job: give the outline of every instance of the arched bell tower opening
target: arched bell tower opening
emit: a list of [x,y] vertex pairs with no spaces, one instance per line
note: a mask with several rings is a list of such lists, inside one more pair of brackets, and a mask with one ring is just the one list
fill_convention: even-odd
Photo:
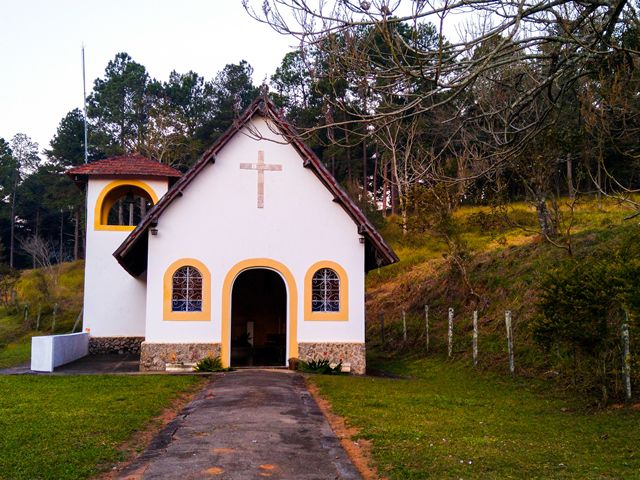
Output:
[[131,230],[142,220],[148,211],[158,200],[157,196],[152,188],[144,182],[132,179],[130,180],[120,180],[109,183],[100,193],[96,201],[94,217],[94,226],[96,230]]
[[120,225],[133,226],[137,225],[147,212],[153,205],[153,201],[149,193],[142,189],[135,186],[123,185],[110,191],[105,201],[102,212],[102,222],[108,225]]
[[287,290],[283,278],[273,270],[262,268],[252,268],[241,272],[234,281],[232,291],[231,320],[231,366],[286,366],[287,308]]

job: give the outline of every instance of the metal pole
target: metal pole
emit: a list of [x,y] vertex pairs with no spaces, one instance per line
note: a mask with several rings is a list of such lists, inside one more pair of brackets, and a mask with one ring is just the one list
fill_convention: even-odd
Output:
[[83,88],[83,102],[84,124],[84,162],[88,164],[88,136],[87,113],[86,90],[85,60],[85,49],[83,43],[82,48],[82,66]]

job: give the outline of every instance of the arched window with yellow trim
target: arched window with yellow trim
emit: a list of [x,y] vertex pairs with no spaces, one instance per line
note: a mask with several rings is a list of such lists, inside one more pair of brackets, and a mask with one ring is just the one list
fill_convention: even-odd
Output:
[[210,302],[211,280],[209,271],[203,263],[193,258],[183,258],[172,263],[165,272],[164,279],[163,319],[169,321],[178,321],[182,320],[193,321],[211,321],[211,306]]
[[201,312],[203,304],[202,287],[202,276],[199,270],[193,266],[187,265],[180,268],[174,272],[172,279],[172,312]]
[[95,230],[132,230],[144,217],[148,211],[158,200],[157,196],[151,187],[142,181],[133,180],[115,181],[110,183],[101,191],[96,202],[94,224]]
[[336,272],[329,268],[323,268],[316,271],[312,278],[312,312],[338,312],[340,309],[340,280]]
[[338,263],[330,261],[322,261],[316,263],[309,268],[305,277],[305,320],[348,321],[348,280],[346,272]]

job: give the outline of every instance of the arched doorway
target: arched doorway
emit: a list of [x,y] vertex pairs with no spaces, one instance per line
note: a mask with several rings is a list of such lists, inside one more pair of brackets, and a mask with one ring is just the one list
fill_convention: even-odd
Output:
[[263,268],[252,268],[241,272],[236,278],[232,286],[231,313],[231,366],[282,366],[286,364],[287,308],[287,289],[283,278],[275,271]]

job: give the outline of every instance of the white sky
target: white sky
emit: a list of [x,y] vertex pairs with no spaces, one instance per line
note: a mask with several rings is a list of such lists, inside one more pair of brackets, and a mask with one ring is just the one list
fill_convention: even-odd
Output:
[[266,26],[255,21],[246,14],[239,0],[2,0],[0,7],[0,137],[8,141],[18,132],[26,134],[39,143],[41,150],[48,147],[62,117],[73,108],[82,107],[82,84],[81,45],[85,43],[87,90],[89,94],[95,78],[103,76],[106,65],[118,52],[125,51],[136,61],[146,67],[151,77],[165,81],[172,69],[182,73],[192,70],[210,80],[226,64],[247,60],[254,68],[254,83],[259,84],[274,72],[285,53],[292,49],[293,38],[282,37]]

